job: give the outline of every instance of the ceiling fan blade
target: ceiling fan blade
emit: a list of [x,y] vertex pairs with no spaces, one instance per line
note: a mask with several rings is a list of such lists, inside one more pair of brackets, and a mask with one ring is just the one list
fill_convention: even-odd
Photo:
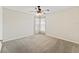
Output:
[[37,12],[35,11],[28,11],[31,12]]
[[44,13],[45,15],[49,15],[50,14],[55,15],[57,13],[53,12],[49,12],[51,13]]

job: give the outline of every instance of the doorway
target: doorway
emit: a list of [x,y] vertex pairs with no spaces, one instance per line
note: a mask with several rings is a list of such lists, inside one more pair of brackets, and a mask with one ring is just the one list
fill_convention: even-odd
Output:
[[44,16],[35,16],[34,23],[34,34],[45,34],[46,30],[46,17]]

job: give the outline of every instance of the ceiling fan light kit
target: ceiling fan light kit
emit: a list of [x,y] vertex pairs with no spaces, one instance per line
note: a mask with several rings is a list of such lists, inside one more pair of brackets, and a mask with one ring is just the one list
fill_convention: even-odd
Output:
[[38,6],[34,9],[36,9],[36,16],[42,16],[46,14],[45,12],[47,11],[47,12],[51,11],[49,9],[43,10],[42,10],[40,6]]

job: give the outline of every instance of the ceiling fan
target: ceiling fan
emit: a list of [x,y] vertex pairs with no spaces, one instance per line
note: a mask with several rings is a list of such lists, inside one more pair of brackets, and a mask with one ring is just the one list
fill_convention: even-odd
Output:
[[49,13],[51,11],[49,9],[43,10],[43,8],[42,10],[40,6],[36,6],[35,9],[36,10],[31,12],[33,12],[38,16],[44,15]]
[[37,9],[37,13],[41,13],[45,11],[51,11],[49,9],[43,10],[42,10],[40,6],[36,6],[38,7],[34,9]]

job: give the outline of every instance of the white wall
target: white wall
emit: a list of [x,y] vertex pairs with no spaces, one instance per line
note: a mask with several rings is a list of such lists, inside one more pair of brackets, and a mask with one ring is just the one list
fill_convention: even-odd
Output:
[[2,7],[0,5],[0,40],[2,40]]
[[[0,5],[0,39],[1,40],[2,40],[2,7]],[[1,53],[1,49],[2,45],[0,41],[0,51]]]
[[33,20],[34,22],[33,18],[34,19],[32,15],[28,14],[26,14],[22,12],[17,11],[8,9],[7,8],[3,8],[3,40],[6,41],[16,39],[23,37],[28,36],[33,34]]
[[70,8],[65,10],[59,11],[54,14],[49,14],[47,17],[47,28],[46,26],[47,31],[46,29],[47,35],[54,37],[55,37],[66,40],[74,42],[79,43],[79,7],[72,7],[74,8]]

